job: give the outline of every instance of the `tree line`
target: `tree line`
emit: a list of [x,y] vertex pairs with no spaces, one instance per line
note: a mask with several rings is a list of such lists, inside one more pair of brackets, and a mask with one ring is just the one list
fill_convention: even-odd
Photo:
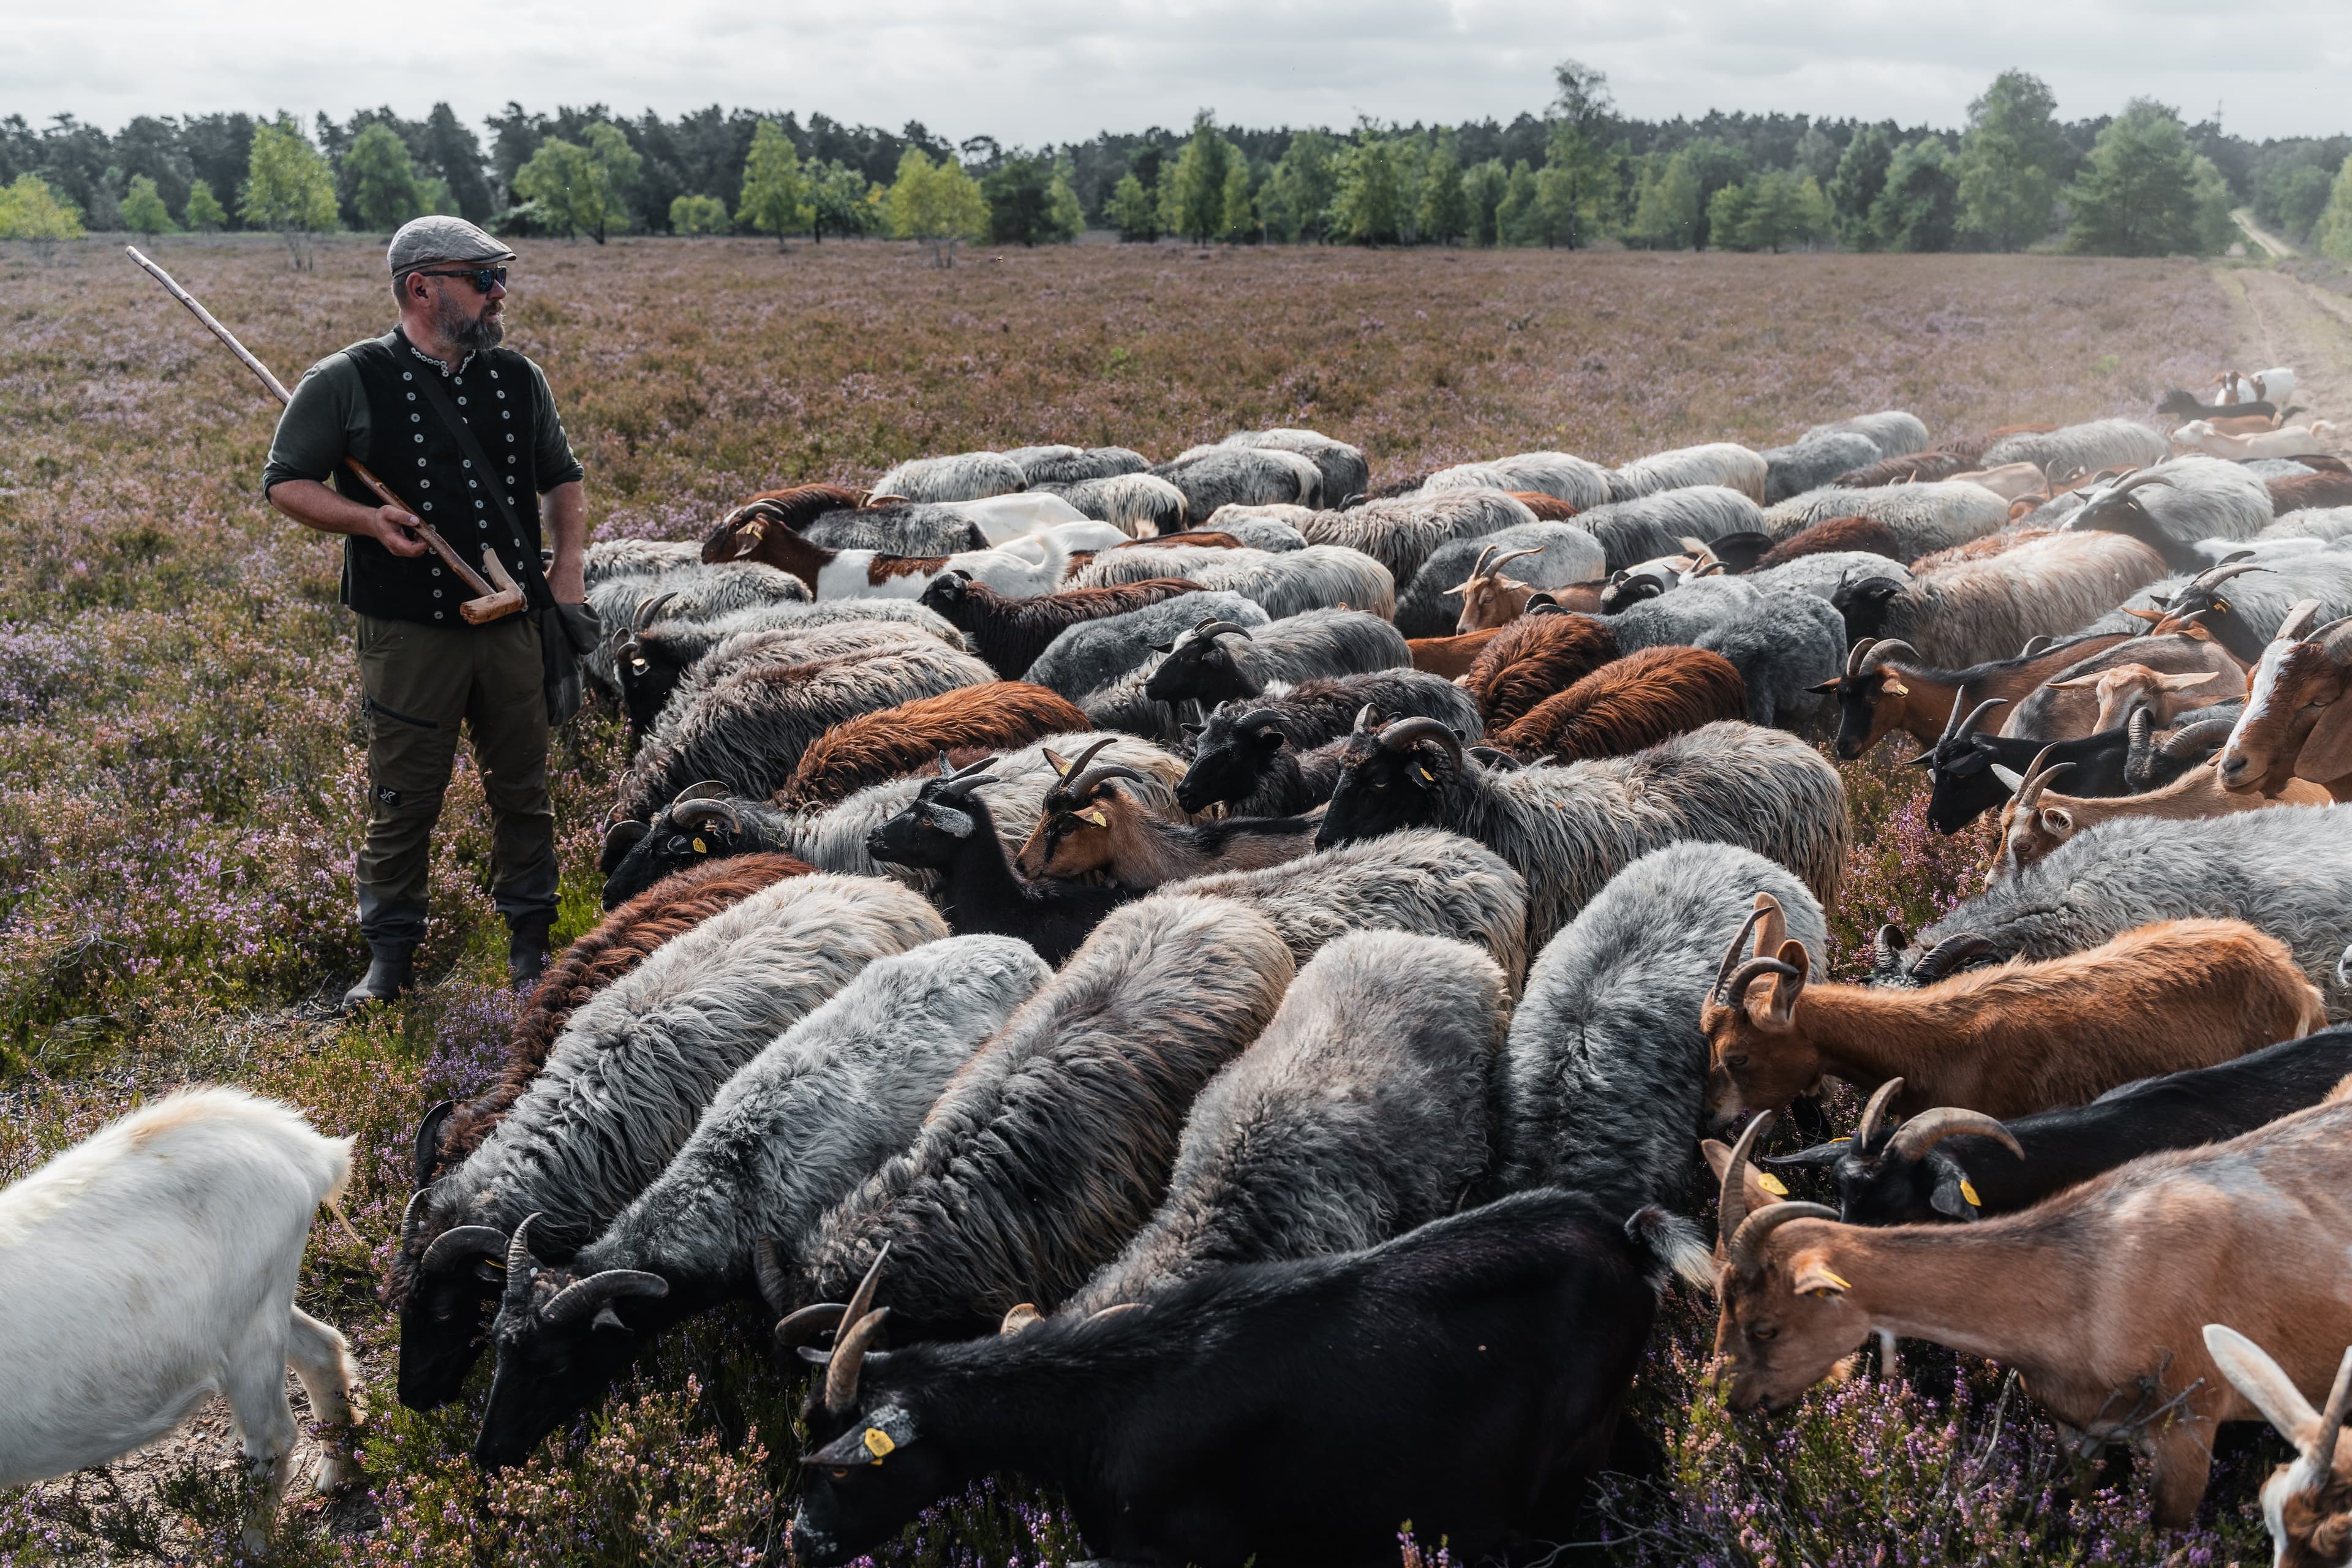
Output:
[[1603,72],[1567,60],[1543,112],[1444,126],[1360,124],[1351,131],[1223,128],[1204,110],[1187,132],[1103,133],[1088,142],[1023,151],[982,135],[953,144],[913,121],[897,133],[814,115],[701,109],[675,118],[615,116],[601,104],[538,115],[513,102],[474,130],[443,103],[415,121],[383,107],[304,128],[285,115],[141,116],[112,135],[66,115],[37,130],[16,115],[0,121],[0,237],[58,238],[89,228],[142,232],[245,228],[282,233],[299,266],[310,235],[338,228],[383,233],[424,212],[452,211],[506,233],[609,237],[616,233],[881,235],[921,240],[943,264],[964,239],[1030,244],[1071,239],[1091,226],[1141,242],[1170,234],[1198,242],[1584,247],[1605,238],[1644,248],[1935,250],[2053,247],[2103,255],[2213,254],[2232,242],[2236,205],[2288,238],[2352,260],[2352,136],[2251,142],[2143,99],[2117,116],[2063,122],[2049,87],[2023,70],[1998,76],[1956,130],[1769,113],[1643,121],[1618,112]]

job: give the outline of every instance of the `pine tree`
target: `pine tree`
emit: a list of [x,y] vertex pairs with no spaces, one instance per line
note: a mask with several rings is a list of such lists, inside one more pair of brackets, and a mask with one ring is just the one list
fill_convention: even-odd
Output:
[[2073,213],[2064,245],[2069,252],[2131,256],[2217,253],[2227,247],[2231,231],[2226,188],[2210,162],[2196,153],[2176,112],[2149,100],[2136,100],[2099,134],[2080,178],[2066,193]]
[[287,116],[281,115],[275,123],[257,126],[252,140],[247,184],[239,205],[242,216],[254,226],[280,232],[296,270],[311,265],[310,236],[338,228],[338,211],[331,173],[325,159]]
[[756,125],[744,164],[736,221],[754,232],[774,234],[781,250],[786,235],[815,224],[816,216],[793,144],[777,123],[763,119]]
[[1882,190],[1871,207],[1870,224],[1879,249],[1920,253],[1950,249],[1958,228],[1958,181],[1951,153],[1940,139],[1929,134],[1896,149],[1889,163]]
[[125,197],[121,205],[121,216],[124,226],[131,231],[150,237],[176,231],[177,226],[173,223],[152,177],[145,174],[131,175]]
[[1871,209],[1884,188],[1894,151],[1892,137],[1883,126],[1867,126],[1857,132],[1849,142],[1826,191],[1838,237],[1850,249],[1867,250],[1877,248],[1877,232],[1871,222]]

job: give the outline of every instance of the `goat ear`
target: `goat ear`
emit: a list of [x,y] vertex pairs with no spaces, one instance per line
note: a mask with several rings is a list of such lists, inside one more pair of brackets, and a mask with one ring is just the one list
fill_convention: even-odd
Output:
[[2054,679],[2044,682],[2047,688],[2054,689],[2073,689],[2088,688],[2095,686],[2097,677],[2082,677],[2069,679]]
[[2158,685],[2167,690],[2181,690],[2206,684],[2220,678],[2220,671],[2209,671],[2201,673],[2158,676]]
[[2227,1380],[2301,1453],[2315,1444],[2322,1417],[2273,1359],[2247,1337],[2222,1324],[2207,1324],[2202,1336],[2210,1355]]
[[1908,696],[1910,689],[1897,677],[1890,673],[1883,678],[1882,689],[1886,693],[1901,696]]
[[2298,752],[2294,774],[2308,781],[2324,784],[2352,772],[2352,697],[2345,697],[2325,708]]
[[1076,819],[1097,827],[1108,827],[1108,821],[1104,813],[1097,809],[1089,809],[1075,814]]
[[1850,1282],[1831,1268],[1827,1259],[1819,1249],[1809,1249],[1794,1256],[1790,1261],[1793,1290],[1798,1294],[1822,1300],[1838,1300],[1851,1288]]
[[1042,754],[1058,777],[1067,778],[1071,766],[1070,763],[1050,748],[1041,748]]
[[[1741,1184],[1746,1202],[1746,1212],[1752,1214],[1761,1207],[1788,1200],[1787,1189],[1778,1177],[1759,1171],[1753,1164],[1742,1163]],[[1701,1150],[1718,1188],[1729,1165],[1732,1151],[1718,1140],[1709,1139],[1702,1141]]]
[[1979,1195],[1958,1163],[1939,1153],[1932,1152],[1927,1157],[1936,1171],[1936,1180],[1930,1194],[1930,1207],[1955,1220],[1972,1221],[1980,1218]]
[[2041,825],[2044,831],[2059,837],[2065,837],[2073,834],[2074,826],[2071,813],[2062,808],[2043,807],[2039,812]]

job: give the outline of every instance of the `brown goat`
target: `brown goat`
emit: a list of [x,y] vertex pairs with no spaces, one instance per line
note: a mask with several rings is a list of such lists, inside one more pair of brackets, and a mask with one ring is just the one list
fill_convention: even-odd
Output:
[[1542,589],[1521,580],[1502,574],[1501,567],[1511,561],[1544,552],[1539,545],[1496,555],[1495,546],[1483,550],[1467,579],[1447,592],[1461,595],[1463,607],[1457,618],[1456,635],[1499,627],[1519,618],[1535,593],[1545,592],[1565,609],[1593,611],[1600,607],[1600,595],[1606,578]]
[[1528,508],[1538,521],[1570,521],[1578,514],[1578,509],[1568,501],[1546,492],[1507,492]]
[[2142,663],[2129,662],[2069,679],[2054,679],[2044,684],[2048,690],[2084,690],[2095,696],[2095,716],[2076,733],[2089,735],[2120,726],[2135,708],[2148,707],[2158,727],[2168,727],[2180,713],[2243,696],[2243,676],[2233,669],[2166,673]]
[[1751,570],[1760,572],[1805,556],[1831,552],[1866,552],[1907,563],[1908,558],[1894,533],[1884,522],[1866,517],[1850,516],[1822,520],[1780,542],[1758,559]]
[[1643,648],[1604,666],[1542,701],[1491,739],[1493,744],[1524,761],[1544,756],[1561,762],[1628,753],[1719,720],[1743,720],[1747,711],[1746,684],[1735,667],[1717,653],[1678,645]]
[[1412,668],[1454,680],[1467,675],[1478,653],[1507,629],[1500,627],[1449,637],[1407,639]]
[[2323,471],[2270,479],[2264,482],[2271,494],[2274,516],[2283,518],[2296,510],[2352,506],[2352,473]]
[[2324,1410],[2315,1408],[2284,1367],[2251,1340],[2223,1323],[2208,1323],[2202,1332],[2207,1350],[2225,1377],[2296,1450],[2296,1458],[2276,1467],[2261,1489],[2262,1510],[2273,1538],[2278,1568],[2335,1568],[2352,1561],[2352,1450],[2340,1447],[2341,1431],[2352,1399],[2352,1349],[2340,1363]]
[[1281,818],[1234,817],[1195,824],[1185,824],[1164,785],[1128,767],[1089,763],[1099,743],[1068,765],[1048,754],[1063,778],[1046,795],[1037,824],[1013,859],[1015,868],[1024,879],[1074,879],[1099,874],[1122,887],[1145,889],[1186,878],[1258,868],[1302,858],[1312,851],[1321,814]]
[[2336,801],[2352,801],[2352,617],[2344,617],[2312,631],[2318,601],[2306,599],[2294,606],[2257,665],[2245,706],[2218,760],[2222,782],[2230,790],[2275,794],[2297,777],[2322,784]]
[[2046,765],[2047,749],[2022,777],[1995,764],[1994,770],[2015,792],[2002,808],[1999,840],[1984,878],[1989,888],[2034,864],[2085,829],[2121,816],[2147,816],[2176,820],[2202,818],[2278,805],[2326,805],[2331,798],[2326,788],[2293,778],[2276,797],[2223,788],[2214,762],[2197,764],[2166,785],[2141,794],[2106,798],[2077,797],[2052,793],[2047,786],[2074,764]]
[[833,805],[864,787],[931,765],[941,752],[959,747],[1015,748],[1049,734],[1086,731],[1092,727],[1082,710],[1050,689],[1020,681],[996,681],[961,689],[857,715],[832,726],[804,749],[789,782],[772,796],[772,804],[791,809]]
[[[1964,670],[1941,670],[1929,666],[1907,642],[1864,638],[1853,645],[1843,675],[1811,689],[1837,696],[1849,713],[1837,743],[1838,756],[1851,760],[1864,755],[1886,736],[1901,730],[1932,748],[1945,733],[1957,702],[1970,710],[1993,698],[2015,705],[2053,677],[2100,651],[2132,639],[2132,634],[2119,633],[2076,640]],[[1867,709],[1868,727],[1862,732],[1852,713],[1857,704]]]
[[759,507],[759,513],[796,533],[829,512],[859,509],[867,500],[867,493],[835,484],[814,483],[760,493],[748,499],[719,522],[702,544],[700,559],[709,563],[735,558],[734,532],[750,509]]
[[1916,482],[1933,482],[1972,468],[1981,459],[1981,447],[1973,452],[1942,449],[1900,455],[1881,459],[1835,476],[1829,483],[1837,488],[1875,488]]
[[1555,692],[1561,691],[1619,656],[1616,635],[1602,620],[1561,613],[1526,616],[1502,628],[1494,640],[1479,650],[1462,683],[1478,701],[1488,733],[1508,726]]
[[699,864],[679,870],[617,907],[555,959],[530,997],[511,1030],[505,1066],[499,1082],[476,1099],[456,1106],[444,1124],[436,1147],[435,1173],[456,1165],[477,1149],[545,1066],[549,1051],[572,1015],[598,992],[634,969],[657,947],[743,900],[787,878],[811,873],[814,868],[786,854],[761,852]]
[[[1811,961],[1801,943],[1784,940],[1741,963],[1747,931],[1735,940],[1702,1006],[1702,1028],[1710,1045],[1709,1122],[1726,1128],[1761,1110],[1778,1111],[1827,1074],[1866,1092],[1895,1077],[1906,1082],[1894,1109],[1906,1115],[1936,1106],[1961,1106],[2000,1119],[2089,1101],[2111,1088],[2145,1077],[2214,1064],[2325,1026],[2322,999],[2283,943],[2241,921],[2196,920],[2157,922],[2125,933],[2096,948],[2039,963],[2017,962],[1962,973],[1914,991],[1808,982]],[[1750,921],[1773,930],[1780,915],[1761,899]]]
[[[2263,1340],[2298,1389],[2325,1389],[2352,1336],[2352,1106],[2335,1097],[2230,1141],[2137,1159],[2022,1210],[1961,1226],[1848,1226],[1820,1204],[1783,1203],[1751,1211],[1739,1183],[1722,1185],[1717,1358],[1732,1408],[1786,1407],[1874,1333],[1925,1340],[2009,1366],[2084,1458],[2100,1444],[2129,1444],[2147,1461],[2157,1527],[2187,1528],[2207,1487],[2216,1425],[2260,1415],[2211,1357],[2202,1325],[2222,1320]],[[1735,1171],[1754,1143],[1752,1126],[1734,1152]]]

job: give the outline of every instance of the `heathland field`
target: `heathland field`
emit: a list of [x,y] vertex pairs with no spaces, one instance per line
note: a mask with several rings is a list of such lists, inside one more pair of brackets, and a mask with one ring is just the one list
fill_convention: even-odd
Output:
[[[477,779],[461,769],[439,838],[425,986],[412,1003],[348,1024],[324,1007],[362,963],[350,910],[362,773],[349,617],[335,605],[336,552],[265,509],[257,484],[275,412],[248,376],[110,244],[0,258],[0,1180],[14,1178],[140,1100],[187,1080],[234,1081],[296,1102],[361,1149],[347,1207],[358,1237],[324,1219],[314,1231],[300,1303],[349,1334],[371,1374],[362,1489],[289,1510],[279,1562],[607,1564],[780,1562],[792,1495],[794,1400],[749,1311],[672,1335],[617,1397],[516,1473],[485,1483],[465,1458],[488,1367],[465,1405],[419,1418],[391,1399],[392,1326],[375,1291],[407,1192],[408,1139],[426,1105],[484,1087],[505,1049],[502,935],[483,892],[488,839]],[[1465,459],[1553,447],[1611,463],[1697,440],[1780,443],[1814,422],[1886,406],[1914,410],[1938,437],[2022,421],[2145,414],[2166,384],[2200,385],[2222,365],[2312,362],[2329,385],[2346,364],[2342,321],[2283,276],[2179,262],[1995,258],[1082,247],[965,255],[949,270],[882,243],[525,242],[509,340],[545,365],[582,459],[597,536],[693,537],[744,493],[809,479],[866,480],[907,456],[1048,441],[1131,446],[1156,458],[1248,426],[1307,425],[1363,447],[1379,484]],[[1776,1418],[1730,1417],[1698,1387],[1713,1308],[1683,1297],[1635,1396],[1655,1474],[1615,1489],[1596,1524],[1624,1561],[1801,1563],[2214,1563],[2266,1550],[2251,1499],[2268,1451],[2227,1456],[2198,1533],[2157,1540],[2127,1465],[2086,1478],[2000,1372],[1920,1347],[1895,1378],[1859,1374]],[[219,1409],[163,1450],[0,1500],[0,1564],[233,1557],[236,1467]],[[389,321],[380,247],[331,243],[299,274],[274,242],[165,242],[157,257],[283,377]],[[1912,774],[1881,761],[1845,767],[1864,844],[1835,930],[1842,963],[1882,920],[1916,926],[1974,880],[1990,839],[1927,833]],[[995,1488],[931,1517],[892,1562],[1058,1563],[1077,1548],[1053,1500]],[[622,751],[614,713],[592,705],[559,745],[566,941],[594,921],[596,829]]]

